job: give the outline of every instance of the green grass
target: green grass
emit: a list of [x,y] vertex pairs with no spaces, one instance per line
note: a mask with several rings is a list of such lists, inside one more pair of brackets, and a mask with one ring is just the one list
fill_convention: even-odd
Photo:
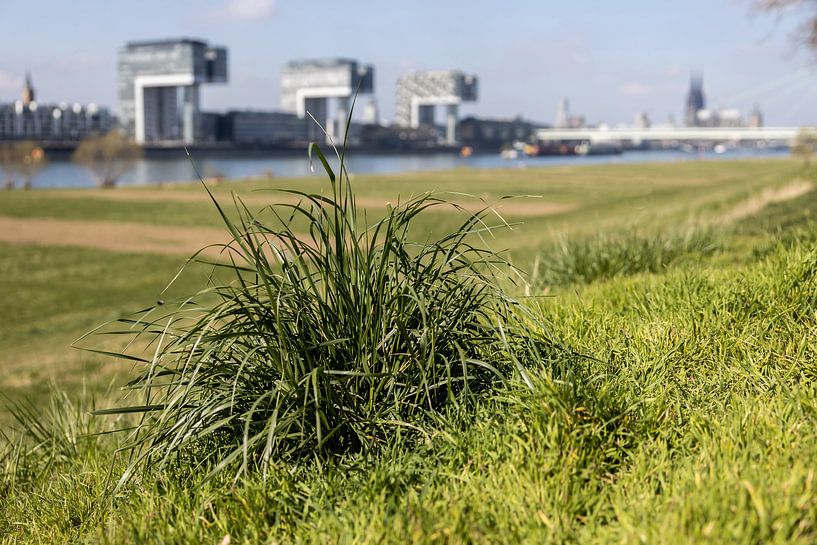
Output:
[[52,218],[71,220],[88,220],[144,223],[174,226],[209,226],[218,225],[218,217],[206,202],[197,203],[171,202],[141,202],[137,200],[118,201],[104,198],[84,197],[73,198],[61,196],[52,196],[48,190],[26,193],[11,192],[0,203],[0,216],[27,218],[35,217]]
[[613,233],[600,233],[594,236],[568,240],[563,238],[556,245],[545,248],[534,264],[529,281],[538,289],[575,283],[587,283],[644,272],[658,273],[682,260],[699,259],[712,255],[719,249],[717,238],[711,231],[697,228],[666,233],[654,232],[648,234],[629,231]]
[[[444,172],[354,176],[357,196],[378,205],[368,207],[367,213],[376,216],[383,214],[382,203],[434,191],[468,194],[493,204],[504,195],[536,196],[517,199],[521,204],[553,203],[573,206],[570,210],[542,216],[507,213],[506,217],[510,222],[524,221],[524,229],[497,233],[497,247],[532,250],[552,240],[554,233],[581,236],[623,226],[658,227],[712,217],[763,188],[781,186],[805,174],[799,162],[787,160],[688,162],[673,164],[616,165],[495,170],[490,171],[462,169]],[[154,188],[122,188],[111,192],[74,190],[11,191],[0,198],[0,216],[21,217],[43,217],[73,220],[93,220],[191,226],[219,226],[221,221],[197,184],[177,184]],[[257,200],[274,200],[277,194],[267,191],[272,188],[296,189],[307,192],[326,193],[331,189],[323,178],[275,179],[224,183],[212,189],[218,198],[228,201],[231,190],[254,200],[251,209],[258,210]],[[420,231],[439,238],[461,224],[461,217],[432,211],[416,225]],[[162,194],[179,194],[193,201],[169,197],[163,201]],[[128,198],[112,198],[112,192]],[[503,205],[510,208],[516,200]]]
[[[120,370],[97,357],[71,349],[69,345],[81,335],[104,322],[152,304],[161,297],[167,283],[183,264],[179,258],[133,254],[114,254],[92,249],[0,244],[0,290],[2,297],[0,304],[0,368],[3,372],[0,389],[3,395],[14,400],[24,399],[39,400],[44,398],[50,381],[57,380],[67,389],[74,390],[86,382],[105,386]],[[189,269],[182,281],[205,281],[204,271]],[[6,411],[0,411],[0,425],[6,421]]]
[[[814,192],[770,206],[731,226],[709,221],[767,187],[782,187],[803,174],[793,163],[782,161],[683,165],[654,165],[563,170],[560,185],[541,189],[581,205],[562,219],[534,220],[500,243],[516,248],[515,260],[563,259],[571,272],[558,275],[549,296],[525,299],[556,339],[582,356],[568,354],[529,366],[534,388],[496,387],[476,396],[468,411],[444,411],[427,422],[428,437],[417,442],[390,436],[376,449],[333,456],[275,460],[265,477],[251,473],[233,482],[233,474],[220,474],[205,482],[206,468],[192,469],[187,463],[143,472],[112,497],[111,486],[128,465],[117,436],[87,434],[132,423],[134,416],[91,418],[87,410],[120,402],[121,393],[93,385],[83,397],[78,380],[67,383],[68,397],[32,393],[40,411],[30,437],[0,451],[0,540],[7,542],[218,543],[229,533],[233,543],[281,542],[418,543],[574,542],[579,543],[813,543],[817,537],[817,398],[815,352],[817,258],[812,211]],[[17,333],[3,338],[4,368],[35,369],[46,355],[53,361],[60,343],[30,324],[54,309],[54,328],[68,337],[85,329],[97,311],[100,320],[151,304],[162,281],[174,272],[173,258],[149,258],[154,267],[137,268],[138,256],[70,249],[1,246],[6,292],[16,285],[39,294],[9,299],[2,320]],[[62,286],[51,266],[98,281],[97,267],[140,271],[141,283],[102,281],[61,303]],[[653,185],[645,210],[635,218],[625,198],[607,210],[595,194],[581,200],[581,191],[593,185],[614,194],[608,182],[624,178],[623,195],[639,184]],[[512,192],[532,193],[541,173],[497,173]],[[461,189],[460,172],[429,177],[436,189]],[[581,248],[583,258],[571,264],[573,250],[556,257],[549,249],[558,237],[567,237],[566,248]],[[479,173],[470,192],[478,193],[491,173]],[[62,384],[78,369],[50,371]],[[70,307],[88,299],[72,326]],[[85,260],[72,269],[72,254]],[[558,227],[571,216],[578,223]],[[704,242],[689,243],[691,233]]]
[[771,204],[755,215],[741,220],[736,227],[739,232],[754,235],[767,233],[778,234],[786,236],[805,232],[811,230],[817,220],[817,191],[813,190],[797,199]]
[[[388,208],[384,219],[360,223],[355,195],[341,162],[337,178],[318,147],[311,147],[322,161],[333,186],[330,195],[296,192],[302,202],[271,209],[283,227],[276,228],[262,222],[258,214],[238,205],[239,221],[233,222],[214,199],[232,239],[223,249],[230,262],[216,262],[214,270],[225,272],[229,280],[214,279],[172,305],[165,302],[135,316],[118,320],[109,335],[131,334],[157,346],[152,357],[119,352],[114,357],[143,364],[129,385],[143,394],[124,404],[96,411],[95,415],[140,414],[140,422],[126,443],[133,460],[121,483],[138,469],[151,472],[184,459],[196,466],[235,472],[268,474],[270,467],[284,460],[379,449],[399,437],[428,435],[426,421],[453,411],[467,411],[477,397],[509,381],[525,383],[524,361],[539,363],[553,351],[544,333],[499,286],[497,270],[511,269],[501,256],[479,245],[489,210],[467,216],[460,227],[437,241],[418,243],[409,238],[412,224],[429,210],[451,204],[427,194]],[[292,229],[298,218],[306,227],[300,232]]]

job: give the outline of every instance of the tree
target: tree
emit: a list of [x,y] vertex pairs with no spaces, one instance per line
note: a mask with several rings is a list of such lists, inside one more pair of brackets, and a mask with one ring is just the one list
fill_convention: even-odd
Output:
[[804,129],[800,130],[791,148],[792,155],[802,159],[804,163],[804,166],[809,167],[811,159],[817,149],[817,134],[812,130]]
[[801,26],[798,38],[806,44],[810,48],[817,51],[817,0],[751,0],[755,7],[763,11],[769,11],[778,13],[780,15],[789,10],[802,9],[807,6],[809,13],[806,20]]
[[34,177],[47,163],[44,151],[35,143],[30,141],[23,141],[14,143],[7,143],[0,145],[0,161],[5,177],[5,189],[13,189],[18,179],[22,179],[24,189],[30,189]]
[[0,168],[2,168],[4,176],[4,185],[5,189],[9,190],[13,189],[16,183],[16,180],[19,175],[18,170],[19,165],[14,152],[14,148],[12,143],[0,143]]
[[102,136],[94,136],[87,138],[80,143],[73,155],[73,161],[91,171],[100,187],[107,188],[114,187],[120,178],[135,166],[136,161],[142,156],[141,148],[123,136],[117,131],[112,131]]
[[23,185],[24,189],[30,189],[33,177],[47,165],[47,160],[43,149],[34,142],[30,141],[22,141],[15,144],[14,149],[15,154],[19,163],[18,167],[18,171],[23,181]]

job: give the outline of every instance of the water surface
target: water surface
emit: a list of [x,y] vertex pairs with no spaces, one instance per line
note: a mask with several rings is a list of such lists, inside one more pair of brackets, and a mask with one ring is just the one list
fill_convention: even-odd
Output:
[[[357,174],[412,172],[466,168],[484,169],[493,168],[518,168],[589,164],[615,164],[773,157],[788,156],[788,150],[737,149],[719,155],[712,152],[694,153],[672,150],[626,152],[620,155],[535,157],[509,160],[490,154],[461,157],[452,153],[425,154],[376,155],[363,153],[351,155],[348,159],[348,170]],[[232,179],[272,175],[276,177],[296,177],[321,175],[319,169],[311,172],[306,152],[302,156],[238,157],[193,156],[204,177],[219,175]],[[133,170],[120,179],[120,185],[142,185],[195,180],[196,175],[184,151],[180,150],[178,157],[141,159]],[[87,170],[66,160],[54,160],[33,179],[33,187],[94,187],[95,181]]]

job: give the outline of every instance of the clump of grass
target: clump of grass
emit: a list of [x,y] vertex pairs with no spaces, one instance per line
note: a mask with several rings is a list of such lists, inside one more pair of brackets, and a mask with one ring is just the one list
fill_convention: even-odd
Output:
[[577,239],[563,239],[534,264],[533,283],[537,285],[563,285],[573,283],[590,283],[615,277],[645,272],[657,273],[685,257],[695,256],[700,257],[710,255],[718,250],[720,244],[711,230],[688,230],[681,232],[669,232],[647,235],[633,231],[612,234],[602,233],[590,237]]
[[[140,402],[101,410],[96,414],[139,413],[141,420],[124,448],[131,453],[130,469],[161,466],[186,455],[209,465],[212,474],[231,466],[240,474],[258,469],[265,474],[276,461],[314,455],[375,449],[399,436],[422,434],[430,417],[466,407],[476,394],[513,379],[528,382],[524,362],[545,358],[552,346],[529,313],[498,288],[508,266],[501,256],[475,243],[486,230],[490,208],[468,216],[460,228],[436,241],[415,243],[408,236],[413,220],[430,208],[453,205],[434,195],[424,195],[387,208],[384,218],[371,224],[359,214],[341,153],[338,177],[318,147],[310,145],[310,155],[319,158],[331,182],[331,195],[286,191],[299,197],[299,204],[271,206],[275,226],[266,224],[235,196],[238,220],[232,221],[213,197],[214,203],[233,239],[222,248],[223,261],[216,262],[209,286],[176,306],[157,306],[138,319],[122,319],[137,335],[148,336],[154,344],[152,358],[123,354],[117,355],[142,365],[142,371],[128,385],[144,393]],[[298,233],[293,225],[307,226]]]
[[62,390],[51,384],[48,404],[40,407],[28,402],[7,402],[7,409],[13,421],[8,430],[0,430],[0,492],[12,490],[21,485],[35,481],[54,467],[76,459],[85,454],[94,442],[97,429],[95,421],[87,408],[94,409],[94,399],[83,395],[84,403],[71,398]]

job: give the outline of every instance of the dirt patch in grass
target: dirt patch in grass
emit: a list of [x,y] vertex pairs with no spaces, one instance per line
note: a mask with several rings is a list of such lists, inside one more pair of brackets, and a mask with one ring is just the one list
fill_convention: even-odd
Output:
[[[54,246],[76,246],[93,248],[116,252],[140,253],[189,256],[208,245],[226,243],[231,239],[224,229],[196,227],[174,227],[135,223],[126,223],[103,221],[74,221],[42,218],[30,219],[0,217],[0,242]],[[220,248],[211,248],[207,253],[212,256],[218,254]]]
[[[203,203],[210,202],[209,196],[201,192],[177,190],[147,189],[132,190],[126,189],[116,189],[114,190],[78,190],[49,192],[50,196],[122,201]],[[534,217],[552,215],[574,210],[576,206],[570,203],[556,203],[528,197],[487,202],[502,215]],[[293,204],[299,201],[295,196],[271,191],[261,193],[241,194],[241,199],[246,205],[261,206],[273,204]],[[388,203],[396,205],[398,201],[396,196],[392,199],[375,197],[357,196],[357,204],[359,208],[384,209]],[[471,213],[481,211],[487,205],[475,198],[452,199],[463,210]],[[448,212],[455,213],[460,210],[452,206],[433,207],[434,212]],[[226,194],[220,194],[216,196],[220,202],[227,203],[231,202],[231,197]],[[400,202],[408,200],[403,197]],[[445,194],[444,198],[451,198]]]
[[800,197],[813,189],[814,185],[810,182],[802,180],[798,180],[781,188],[768,188],[733,208],[720,217],[720,220],[725,223],[733,222],[756,214],[768,206],[772,204],[783,202]]

